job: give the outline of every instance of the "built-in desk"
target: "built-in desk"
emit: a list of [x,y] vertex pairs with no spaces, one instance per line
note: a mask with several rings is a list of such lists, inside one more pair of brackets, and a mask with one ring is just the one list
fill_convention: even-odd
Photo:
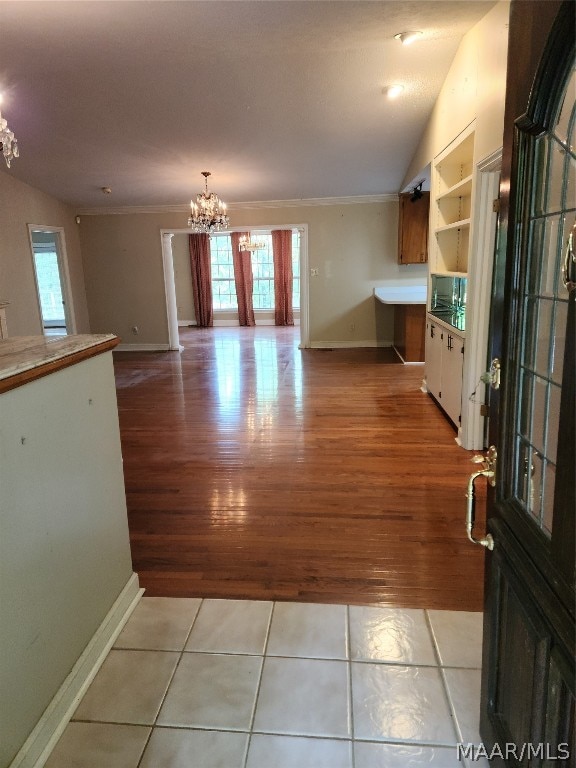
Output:
[[427,289],[425,285],[390,285],[374,288],[374,296],[380,302],[394,306],[394,347],[404,362],[424,362],[425,356],[425,335],[426,313]]

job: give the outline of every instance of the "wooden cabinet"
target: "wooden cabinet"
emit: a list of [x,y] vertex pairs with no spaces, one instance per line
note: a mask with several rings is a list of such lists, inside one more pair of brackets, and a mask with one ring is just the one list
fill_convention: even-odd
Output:
[[443,325],[438,324],[429,315],[426,327],[426,385],[428,392],[432,395],[454,424],[458,427],[461,420],[462,378],[465,341],[464,337]]
[[411,202],[412,193],[399,194],[399,220],[398,243],[398,264],[424,263],[428,261],[428,238],[430,194],[424,191],[420,199]]

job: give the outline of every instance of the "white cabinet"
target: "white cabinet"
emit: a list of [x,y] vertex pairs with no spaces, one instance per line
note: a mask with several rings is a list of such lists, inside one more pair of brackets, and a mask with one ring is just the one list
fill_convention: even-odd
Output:
[[428,391],[435,399],[454,424],[459,427],[461,418],[462,378],[465,341],[463,336],[442,324],[437,323],[433,317],[428,315],[426,327],[426,386]]

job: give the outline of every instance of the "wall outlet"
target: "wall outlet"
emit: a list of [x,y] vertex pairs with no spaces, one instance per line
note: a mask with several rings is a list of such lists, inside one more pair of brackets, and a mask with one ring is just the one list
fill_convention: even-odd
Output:
[[354,332],[355,330],[355,323],[350,323],[349,328],[351,332]]
[[319,275],[319,269],[317,268],[312,268],[311,267],[310,272],[311,277],[314,277]]
[[134,335],[138,335],[139,331],[139,330],[138,326],[133,326],[131,330]]

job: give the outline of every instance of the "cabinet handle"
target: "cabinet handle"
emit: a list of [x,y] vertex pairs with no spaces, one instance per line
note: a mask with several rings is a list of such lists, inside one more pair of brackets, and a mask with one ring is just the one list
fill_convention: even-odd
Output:
[[447,344],[448,350],[452,350],[453,348],[453,339],[452,335],[449,334],[448,336],[448,340]]

